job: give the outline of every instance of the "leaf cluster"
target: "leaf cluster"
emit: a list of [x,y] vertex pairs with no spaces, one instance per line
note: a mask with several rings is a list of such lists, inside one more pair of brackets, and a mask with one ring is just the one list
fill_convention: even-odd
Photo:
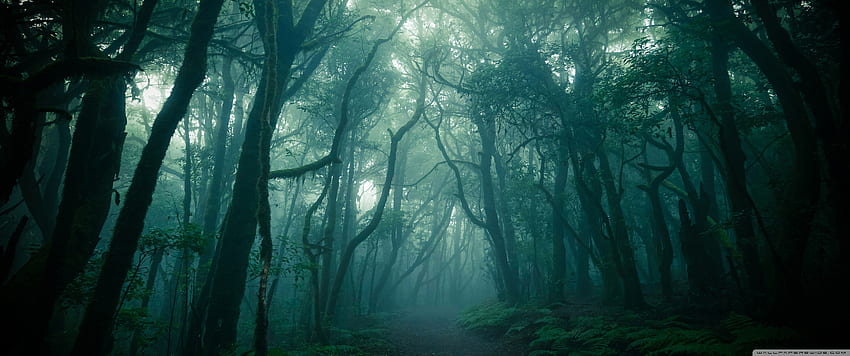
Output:
[[187,249],[196,253],[200,253],[207,244],[208,241],[211,237],[204,235],[200,226],[196,224],[186,224],[176,228],[156,228],[141,237],[140,242],[140,250],[150,253],[155,250],[160,249],[171,249],[180,250]]
[[632,354],[659,355],[722,355],[745,354],[756,348],[798,347],[803,338],[797,331],[789,328],[776,326],[754,320],[749,317],[732,312],[718,322],[703,325],[676,315],[663,319],[648,318],[643,314],[627,313],[614,316],[580,316],[568,318],[546,308],[520,307],[511,307],[501,303],[487,303],[470,308],[462,314],[459,322],[464,328],[485,332],[494,337],[506,337],[523,341],[529,345],[529,355],[609,355]]

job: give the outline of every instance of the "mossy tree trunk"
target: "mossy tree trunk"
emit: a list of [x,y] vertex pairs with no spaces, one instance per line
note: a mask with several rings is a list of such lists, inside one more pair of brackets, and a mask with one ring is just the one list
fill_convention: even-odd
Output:
[[133,260],[144,225],[144,218],[151,203],[160,167],[177,126],[185,114],[193,93],[203,80],[206,73],[207,49],[223,0],[202,0],[192,24],[184,58],[170,94],[154,122],[151,134],[143,150],[124,203],[117,219],[111,242],[92,299],[87,307],[73,351],[74,355],[98,355],[108,353],[107,341],[111,336],[114,315],[120,299],[120,293]]
[[[252,110],[248,116],[228,215],[222,226],[218,261],[212,264],[228,268],[216,268],[207,282],[211,284],[209,303],[203,330],[193,330],[194,335],[203,335],[203,353],[212,354],[233,345],[236,340],[236,325],[239,314],[239,306],[243,297],[250,253],[256,234],[260,204],[260,178],[266,168],[261,165],[269,158],[264,156],[261,143],[264,119],[269,123],[268,133],[273,132],[283,103],[284,91],[289,80],[292,65],[304,42],[312,30],[327,0],[313,0],[308,2],[299,19],[295,22],[292,1],[285,1],[271,8],[268,2],[254,1],[257,25],[266,50],[266,61],[274,54],[274,68],[265,65]],[[269,16],[274,17],[274,23],[269,23]],[[273,39],[275,43],[268,43],[269,39]],[[201,339],[194,337],[196,342]]]

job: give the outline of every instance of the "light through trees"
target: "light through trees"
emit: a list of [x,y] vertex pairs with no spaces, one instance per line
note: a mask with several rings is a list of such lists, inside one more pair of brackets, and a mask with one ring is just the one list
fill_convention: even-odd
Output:
[[757,0],[526,0],[309,0],[108,0],[99,1],[4,1],[0,6],[0,300],[7,332],[0,354],[222,355],[227,354],[464,354],[743,354],[759,348],[850,348],[841,332],[848,315],[848,192],[850,131],[843,102],[845,4],[839,1]]

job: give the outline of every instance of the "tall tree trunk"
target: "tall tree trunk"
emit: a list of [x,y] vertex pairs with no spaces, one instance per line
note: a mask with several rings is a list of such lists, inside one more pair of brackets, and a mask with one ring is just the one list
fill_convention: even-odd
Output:
[[[111,73],[100,79],[93,80],[86,92],[76,124],[64,182],[62,200],[59,206],[47,248],[23,268],[29,272],[18,274],[25,277],[6,285],[13,293],[1,293],[0,304],[10,306],[9,319],[17,322],[9,339],[14,341],[9,354],[30,353],[33,346],[41,344],[53,313],[55,303],[68,284],[82,272],[94,249],[111,204],[113,180],[118,174],[125,135],[126,118],[124,92],[127,88],[123,73]],[[80,53],[69,46],[91,47],[89,34],[91,23],[100,9],[95,2],[67,2],[69,12],[63,24],[66,46],[73,60]],[[132,57],[145,34],[156,0],[145,0],[127,42],[117,60],[126,61]],[[21,128],[17,121],[35,113],[29,111],[36,102],[28,102],[28,96],[16,102],[13,134],[32,129],[29,125]],[[60,125],[60,140],[67,140],[67,122]],[[28,154],[15,154],[17,163],[25,164]],[[3,145],[2,152],[8,148],[19,150],[14,141]],[[0,166],[5,168],[7,162],[0,156]],[[3,177],[16,177],[4,170]],[[6,298],[19,301],[24,303],[6,302]],[[58,190],[58,177],[53,177],[55,184]],[[0,204],[6,201],[0,193]],[[61,174],[61,169],[55,169],[55,174]]]
[[[252,109],[248,116],[228,216],[223,223],[220,242],[221,250],[216,266],[228,266],[212,271],[210,298],[203,335],[203,353],[211,354],[235,344],[236,338],[236,328],[245,286],[250,251],[254,241],[258,222],[257,209],[261,206],[258,187],[260,177],[263,172],[261,140],[262,120],[269,120],[270,132],[274,132],[283,101],[283,89],[286,88],[294,59],[310,32],[327,0],[311,0],[306,6],[298,22],[293,24],[292,4],[286,0],[280,7],[269,8],[267,2],[255,1],[256,21],[266,52],[266,62],[274,51],[274,69],[266,63]],[[269,15],[274,19],[274,24],[269,23]],[[270,38],[276,42],[269,43]]]
[[[68,284],[82,272],[99,240],[99,236],[112,202],[112,182],[118,171],[126,121],[124,110],[124,90],[126,86],[122,78],[112,78],[93,82],[83,101],[83,107],[77,120],[62,197],[50,244],[44,251],[42,256],[36,256],[23,268],[32,272],[19,273],[20,276],[43,276],[42,280],[28,281],[14,279],[9,286],[12,290],[17,289],[24,294],[17,297],[12,293],[4,295],[20,300],[24,304],[8,304],[16,306],[10,311],[11,320],[24,320],[22,324],[12,330],[21,331],[22,336],[10,338],[30,345],[39,344],[47,331],[47,326],[53,314],[54,305]],[[27,316],[20,319],[13,316],[26,310]],[[33,303],[33,308],[22,308],[29,303]],[[19,289],[15,283],[24,283]]]
[[269,312],[267,295],[268,291],[268,283],[272,260],[273,250],[273,245],[271,236],[269,195],[268,188],[269,156],[271,136],[270,124],[265,120],[262,132],[263,138],[262,147],[263,171],[258,182],[258,188],[260,192],[260,201],[258,213],[258,223],[261,240],[260,245],[260,261],[261,265],[259,287],[257,293],[257,305],[254,336],[254,351],[256,355],[263,356],[268,355],[268,328],[269,324],[268,317]]
[[[225,57],[222,67],[223,93],[224,99],[216,122],[216,132],[214,141],[213,170],[208,189],[207,201],[205,205],[202,230],[206,242],[199,254],[195,279],[197,292],[189,312],[189,324],[184,343],[184,354],[196,354],[201,351],[196,347],[200,344],[201,330],[208,304],[211,285],[208,281],[212,269],[213,259],[216,254],[217,239],[212,238],[218,233],[217,229],[221,207],[226,171],[228,166],[227,157],[227,144],[230,115],[234,106],[235,83],[232,77],[232,57]],[[236,140],[237,135],[235,133],[232,141]],[[234,131],[240,128],[235,126]]]
[[[159,267],[163,260],[165,254],[163,248],[157,248],[152,255],[146,280],[145,289],[148,293],[144,294],[141,301],[141,309],[147,309],[152,295],[154,291],[155,284],[159,269]],[[134,356],[138,355],[142,345],[144,336],[144,331],[140,330],[135,330],[131,339],[129,355]]]
[[[435,204],[435,208],[432,214],[433,218],[429,238],[408,268],[398,276],[396,280],[387,291],[386,295],[392,295],[398,286],[421,265],[427,261],[437,249],[450,223],[454,202],[450,201],[445,208]],[[442,216],[438,219],[436,218]]]
[[[54,121],[54,127],[58,137],[57,149],[54,163],[43,189],[42,193],[48,216],[56,216],[58,213],[58,203],[60,199],[59,192],[68,162],[69,151],[71,144],[71,134],[69,125],[70,117],[63,118],[58,116]],[[44,236],[47,238],[52,238],[52,227],[55,223],[55,217],[51,223],[51,232],[49,236]]]
[[36,121],[33,136],[34,136],[32,148],[31,158],[24,167],[21,177],[18,180],[18,186],[25,203],[30,214],[41,232],[43,242],[50,239],[46,236],[50,236],[55,220],[51,220],[47,213],[47,208],[44,203],[43,196],[37,176],[39,171],[36,165],[44,132],[44,124],[46,119],[46,115],[42,113],[36,116]]
[[[820,139],[829,178],[826,182],[829,188],[828,201],[832,209],[832,226],[835,230],[835,236],[848,236],[849,230],[846,223],[850,217],[850,210],[846,209],[847,202],[850,198],[850,190],[845,182],[850,181],[850,144],[846,141],[850,134],[850,122],[841,116],[842,110],[834,95],[830,95],[815,63],[794,43],[790,34],[782,25],[773,4],[765,0],[751,0],[755,12],[762,20],[768,38],[782,61],[799,75],[800,83],[799,89],[816,123],[816,134]],[[832,319],[836,323],[850,315],[850,308],[843,302],[850,294],[845,284],[831,284],[820,286],[806,286],[808,290],[816,291],[811,298],[812,302],[790,300],[791,303],[799,302],[824,306],[824,312],[804,313],[804,317],[826,313],[836,315],[834,308],[840,308],[840,316]],[[793,270],[802,267],[806,239],[791,236],[793,240],[791,250],[796,253],[790,257],[789,270],[793,273],[798,273]],[[843,21],[845,14],[839,5],[845,2],[834,1],[827,5],[821,4],[817,6],[832,7],[833,13],[839,22]],[[847,275],[850,271],[850,263],[846,257],[838,257],[838,266],[839,272],[834,275]],[[818,321],[806,320],[807,324],[824,325],[824,330],[835,331],[841,327]],[[845,256],[848,249],[847,238],[843,238],[840,249]],[[840,85],[836,87],[839,93],[844,93],[841,89],[845,80],[842,80]],[[846,49],[840,54],[846,57]],[[838,26],[847,26],[845,21]]]
[[133,259],[144,224],[144,219],[155,189],[158,173],[171,139],[177,126],[187,110],[192,94],[203,80],[206,72],[207,54],[207,45],[211,37],[223,0],[202,0],[192,24],[184,58],[174,84],[172,91],[155,120],[150,138],[144,148],[114,230],[112,240],[91,301],[86,310],[73,351],[74,355],[99,355],[109,352],[103,347],[112,330],[114,313],[118,303],[120,292]]
[[[729,0],[706,0],[706,9],[720,34],[725,39],[731,40],[757,65],[770,83],[783,109],[783,116],[793,143],[794,166],[791,175],[791,182],[786,190],[781,213],[783,223],[782,230],[783,241],[789,244],[787,258],[783,259],[777,254],[773,257],[784,282],[783,291],[778,294],[778,308],[787,309],[798,302],[803,289],[802,272],[803,257],[811,232],[820,196],[820,176],[821,166],[818,154],[817,140],[801,98],[791,78],[767,45],[762,42],[735,16],[733,8]],[[736,189],[746,193],[745,181],[741,179],[743,172],[731,172],[730,176],[736,176],[731,189]],[[719,48],[713,57],[718,56],[713,61],[716,66],[724,66],[722,49],[716,42],[713,47]],[[720,73],[719,68],[715,68],[715,80],[728,82],[728,72]],[[724,122],[721,130],[727,130],[726,135],[731,136],[732,129]],[[719,100],[721,104],[721,119],[723,112],[732,110],[723,106],[724,100]],[[726,84],[718,82],[717,88],[725,91]],[[759,273],[751,270],[754,266],[747,266],[748,273]],[[803,315],[788,315],[794,319]],[[825,109],[811,108],[819,112]],[[790,310],[801,310],[795,307]]]
[[[227,143],[230,120],[234,101],[235,83],[233,78],[232,57],[225,57],[222,65],[223,101],[216,122],[216,131],[214,140],[213,169],[209,184],[207,199],[205,206],[202,230],[207,237],[215,234],[220,215],[223,184],[225,172],[225,161],[227,149]],[[203,265],[209,264],[214,246],[207,246],[199,259],[199,267],[206,269]],[[199,273],[199,280],[204,280],[206,273]]]
[[[673,257],[673,253],[672,244],[668,227],[664,217],[664,212],[659,193],[660,184],[669,177],[675,170],[676,166],[673,161],[673,148],[668,144],[655,141],[654,145],[659,146],[667,152],[669,159],[669,166],[663,168],[661,173],[649,179],[648,186],[640,186],[648,195],[650,201],[651,215],[651,223],[655,246],[646,248],[655,248],[658,259],[658,268],[662,289],[662,293],[666,302],[672,302],[673,295],[671,268]],[[654,140],[647,133],[647,140],[654,143]],[[649,167],[649,162],[645,162],[647,166],[646,170],[648,175]]]
[[571,162],[575,173],[577,189],[583,215],[583,234],[589,235],[588,241],[599,251],[600,261],[597,265],[601,274],[603,285],[603,302],[612,303],[622,295],[623,289],[622,277],[616,267],[615,250],[604,236],[604,219],[607,215],[602,205],[602,187],[599,176],[600,176],[589,155],[582,158],[571,149]]
[[[680,231],[680,241],[689,279],[689,295],[692,301],[709,306],[717,299],[721,286],[721,277],[722,271],[719,242],[714,234],[710,232],[709,214],[714,203],[714,195],[706,193],[704,184],[698,192],[685,163],[684,156],[684,125],[683,120],[678,109],[674,109],[671,113],[676,139],[676,146],[673,151],[669,151],[668,156],[678,171],[683,183],[687,198],[693,213],[693,218],[680,216],[680,222],[687,225],[682,225]],[[680,208],[680,214],[688,213],[687,206]],[[672,107],[676,108],[676,100],[674,96]],[[711,172],[702,172],[707,175]]]
[[[402,219],[402,201],[406,171],[407,156],[409,149],[409,144],[403,144],[399,149],[401,156],[397,163],[397,171],[394,182],[392,208],[394,219],[390,238],[391,246],[390,253],[379,276],[372,294],[371,293],[368,309],[369,313],[374,313],[378,311],[378,303],[385,297],[384,290],[392,274],[394,266],[398,259],[399,252],[406,239],[404,225]],[[411,219],[416,218],[413,216],[407,216]],[[425,208],[425,203],[420,206]]]
[[[287,211],[287,217],[281,235],[285,237],[284,241],[278,248],[278,261],[277,270],[281,272],[288,260],[286,248],[288,244],[294,243],[289,234],[293,221],[300,212],[300,208],[296,210],[296,205],[299,203],[301,195],[301,190],[303,182],[300,180],[296,180],[294,191],[290,196],[290,203],[289,208]],[[272,303],[279,286],[283,273],[278,272],[275,277],[269,289],[268,298],[269,303]]]
[[[565,223],[560,215],[565,209],[565,189],[568,176],[569,162],[569,155],[566,143],[565,138],[560,138],[559,143],[558,158],[555,164],[555,175],[553,191],[554,206],[552,210],[552,279],[550,289],[549,298],[550,302],[561,302],[565,300],[565,294],[566,270],[567,266],[566,259],[566,248],[564,240],[566,232]],[[561,135],[567,134],[562,131]]]
[[[46,112],[42,112],[35,116],[34,136],[31,157],[25,166],[21,176],[17,182],[27,207],[41,232],[43,244],[47,245],[51,241],[58,207],[58,192],[66,165],[70,143],[69,122],[73,119],[68,111],[69,104],[82,90],[83,84],[71,85],[67,90],[63,84],[56,83],[48,87],[38,96],[36,106],[47,108]],[[42,140],[48,138],[51,144],[43,155],[41,167],[36,165],[42,145]],[[58,133],[56,141],[50,139],[50,135],[54,130]],[[49,113],[53,114],[53,121],[48,123]],[[48,127],[55,127],[51,131]]]
[[[257,306],[255,319],[254,342],[254,352],[260,356],[266,356],[268,352],[268,311],[267,290],[273,252],[273,245],[271,235],[271,215],[269,199],[269,182],[271,142],[278,113],[276,105],[272,104],[264,107],[261,117],[260,140],[260,175],[257,181],[257,189],[259,193],[259,202],[257,212],[257,221],[260,238],[260,261],[261,265],[259,287],[257,293]],[[277,28],[279,11],[275,2],[271,2],[268,9],[260,14],[265,16],[265,22],[268,27],[265,34],[269,37],[265,42],[269,44],[266,49],[268,53],[265,64],[270,78],[278,78],[278,35]],[[267,81],[266,103],[274,103],[276,98],[281,96],[277,93],[284,88],[278,85],[276,80]]]
[[[410,120],[401,127],[392,135],[385,179],[372,219],[344,248],[339,263],[330,292],[325,310],[325,314],[329,320],[333,320],[343,281],[353,259],[356,248],[366,240],[375,230],[380,222],[384,211],[395,174],[399,142],[403,139],[405,134],[412,128],[424,113],[426,88],[420,83],[420,92],[416,104],[416,109]],[[365,62],[358,70],[365,70],[373,58],[379,45],[385,42],[379,42],[374,45]],[[387,41],[400,29],[410,12],[408,12],[402,19]],[[343,110],[347,110],[347,105],[342,105]]]
[[768,38],[782,61],[800,76],[800,91],[817,124],[817,133],[823,143],[823,149],[833,184],[844,185],[839,183],[850,177],[850,169],[847,164],[849,147],[846,143],[847,131],[847,124],[835,119],[834,112],[835,108],[833,99],[828,93],[816,66],[794,43],[790,35],[782,25],[776,13],[775,7],[768,0],[750,0],[756,13],[762,20]]
[[746,158],[744,154],[734,117],[734,110],[731,105],[732,92],[728,72],[728,49],[725,42],[721,39],[714,39],[712,45],[712,67],[715,78],[714,88],[717,100],[717,111],[720,121],[720,141],[721,151],[726,162],[726,188],[732,210],[737,245],[741,252],[744,259],[744,266],[750,283],[751,293],[755,293],[757,299],[752,302],[757,305],[766,292],[764,279],[758,251],[758,245],[753,224],[753,207],[748,197],[746,182],[745,162]]
[[321,302],[318,262],[318,257],[320,252],[315,251],[322,245],[311,242],[310,237],[312,226],[312,217],[320,206],[329,191],[331,175],[328,175],[321,194],[316,200],[306,211],[301,234],[301,243],[303,247],[303,252],[309,264],[310,280],[310,296],[312,300],[312,307],[311,305],[312,315],[313,329],[308,331],[308,339],[312,339],[313,336],[317,337],[320,342],[325,342],[326,338],[325,332],[323,326],[323,321],[324,306]]
[[493,247],[493,256],[504,287],[505,299],[510,303],[516,303],[520,301],[521,294],[519,287],[518,266],[509,257],[514,253],[510,251],[511,247],[505,234],[501,220],[504,217],[499,214],[496,198],[496,191],[491,168],[496,155],[495,140],[495,122],[483,120],[477,124],[479,134],[482,144],[481,160],[480,164],[481,194],[483,206],[485,227]]
[[600,165],[601,180],[605,188],[607,201],[611,217],[608,222],[611,234],[610,238],[614,240],[615,259],[623,279],[624,305],[627,309],[643,309],[646,305],[643,296],[632,249],[624,215],[620,203],[622,193],[617,189],[606,153],[601,151],[598,156]]
[[319,284],[319,290],[315,292],[319,294],[319,306],[326,306],[329,289],[332,277],[332,272],[336,267],[334,262],[335,253],[337,222],[339,207],[339,195],[342,163],[336,163],[330,166],[329,174],[331,180],[328,195],[328,201],[325,210],[325,224],[319,245],[322,246],[321,261],[321,270]]

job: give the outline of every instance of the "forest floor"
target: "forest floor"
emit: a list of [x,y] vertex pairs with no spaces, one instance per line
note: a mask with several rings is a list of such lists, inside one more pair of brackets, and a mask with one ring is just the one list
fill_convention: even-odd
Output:
[[432,355],[436,356],[467,355],[473,356],[496,355],[503,355],[508,356],[525,354],[525,345],[501,343],[498,339],[487,339],[457,325],[456,320],[461,310],[445,307],[423,307],[401,311],[388,321],[386,325],[389,329],[388,339],[395,347],[398,355],[419,356]]

